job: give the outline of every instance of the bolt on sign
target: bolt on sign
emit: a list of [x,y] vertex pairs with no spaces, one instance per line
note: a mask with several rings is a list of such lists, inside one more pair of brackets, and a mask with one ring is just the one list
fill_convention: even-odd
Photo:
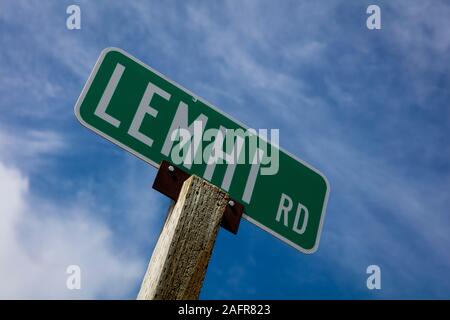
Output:
[[269,142],[266,132],[261,133],[247,127],[181,86],[120,49],[107,47],[101,54],[75,106],[76,117],[83,125],[157,168],[163,159],[173,163],[185,171],[203,178],[227,192],[230,196],[244,205],[244,218],[304,253],[312,253],[317,249],[324,218],[329,191],[329,185],[324,175],[306,163],[278,147],[278,143]]

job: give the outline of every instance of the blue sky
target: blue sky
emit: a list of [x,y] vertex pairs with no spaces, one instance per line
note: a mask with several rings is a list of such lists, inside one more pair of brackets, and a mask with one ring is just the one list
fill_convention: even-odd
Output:
[[[330,181],[331,191],[319,251],[305,256],[244,220],[236,237],[221,229],[201,294],[203,299],[309,299],[450,298],[450,196],[450,107],[450,4],[445,1],[404,0],[386,1],[220,1],[3,1],[0,5],[0,298],[135,298],[170,202],[151,188],[157,170],[82,127],[76,120],[72,109],[101,50],[112,45],[123,49],[252,128],[280,128],[280,146],[321,170]],[[78,263],[82,271],[82,290],[66,290],[66,266]],[[381,6],[382,30],[371,31],[366,28],[366,9],[371,3]],[[73,3],[81,6],[81,30],[66,29],[66,7]],[[373,263],[381,267],[382,290],[368,290],[366,268]]]

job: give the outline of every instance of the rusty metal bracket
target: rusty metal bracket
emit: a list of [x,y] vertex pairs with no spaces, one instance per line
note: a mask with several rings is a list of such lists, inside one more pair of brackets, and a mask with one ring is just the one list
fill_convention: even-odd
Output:
[[241,203],[239,203],[234,200],[230,199],[223,216],[221,226],[225,229],[233,233],[233,234],[237,234],[241,219],[243,213],[244,207]]
[[[169,162],[164,160],[161,163],[152,187],[154,189],[167,196],[172,200],[177,201],[180,192],[184,181],[188,179],[190,175]],[[232,199],[230,199],[223,216],[221,226],[232,233],[237,234],[244,207],[242,204]]]
[[167,196],[172,200],[177,201],[180,192],[183,184],[190,176],[189,174],[181,170],[168,162],[163,160],[161,163],[153,184],[152,188]]

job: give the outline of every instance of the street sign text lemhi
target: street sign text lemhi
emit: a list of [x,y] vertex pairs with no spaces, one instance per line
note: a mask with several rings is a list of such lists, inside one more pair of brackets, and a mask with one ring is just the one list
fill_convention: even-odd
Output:
[[116,48],[108,48],[102,52],[75,106],[75,114],[83,125],[156,167],[163,159],[173,163],[189,173],[202,177],[227,192],[230,196],[244,205],[244,218],[305,253],[312,253],[317,249],[323,222],[329,190],[329,185],[324,175],[309,165],[283,150],[254,130],[250,130],[245,126],[125,52]]

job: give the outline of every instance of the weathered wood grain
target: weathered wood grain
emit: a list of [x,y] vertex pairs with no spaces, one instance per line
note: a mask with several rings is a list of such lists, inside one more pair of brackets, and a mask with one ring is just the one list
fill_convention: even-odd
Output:
[[198,298],[224,211],[228,202],[228,196],[225,192],[196,176],[191,176],[183,185],[177,202],[172,205],[156,246],[154,250],[137,299],[151,300],[160,299],[166,300],[185,299],[192,300]]

